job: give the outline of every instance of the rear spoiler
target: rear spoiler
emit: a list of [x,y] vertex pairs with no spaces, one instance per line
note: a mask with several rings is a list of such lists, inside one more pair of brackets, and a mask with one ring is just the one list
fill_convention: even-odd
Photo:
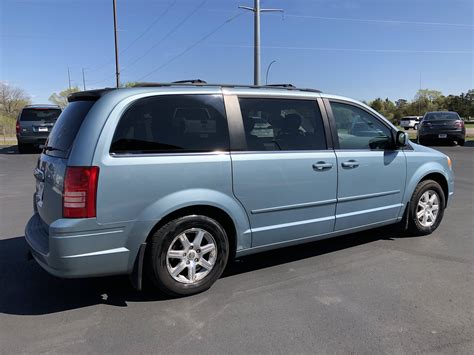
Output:
[[78,92],[68,95],[68,102],[83,101],[96,101],[103,96],[109,92],[113,90],[117,90],[114,88],[105,88],[103,89],[94,90],[82,91]]

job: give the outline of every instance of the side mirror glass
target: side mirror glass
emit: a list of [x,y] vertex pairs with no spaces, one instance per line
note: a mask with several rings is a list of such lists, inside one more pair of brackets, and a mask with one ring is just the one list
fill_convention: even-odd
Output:
[[396,143],[397,147],[401,147],[406,146],[408,141],[408,137],[406,133],[401,131],[397,131],[396,138]]

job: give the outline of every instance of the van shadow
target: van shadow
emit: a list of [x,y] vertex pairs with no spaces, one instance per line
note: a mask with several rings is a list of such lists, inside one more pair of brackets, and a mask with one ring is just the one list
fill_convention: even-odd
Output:
[[[18,146],[17,145],[13,145],[11,146],[4,146],[0,147],[0,155],[7,155],[20,154],[18,150]],[[41,149],[38,147],[30,147],[26,149],[25,153],[22,153],[22,155],[30,155],[34,154],[36,155],[41,153]]]
[[[127,302],[151,302],[169,300],[168,296],[158,293],[147,287],[145,291],[139,292],[132,288],[127,276],[120,276],[84,279],[62,279],[54,277],[45,272],[35,261],[27,259],[28,248],[24,237],[17,237],[0,240],[0,313],[19,315],[43,315],[102,304],[120,307],[127,307]],[[383,239],[403,238],[407,236],[391,232],[385,228],[368,231],[266,252],[243,257],[229,263],[221,278],[230,277],[263,269],[290,262],[306,259]]]

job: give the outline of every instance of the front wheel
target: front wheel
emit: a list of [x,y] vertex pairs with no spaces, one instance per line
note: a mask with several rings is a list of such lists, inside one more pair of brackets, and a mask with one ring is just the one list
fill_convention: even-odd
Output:
[[414,192],[410,201],[410,208],[408,228],[411,233],[417,235],[425,235],[430,234],[436,230],[443,218],[445,206],[445,195],[440,185],[436,181],[430,180],[426,180],[419,183]]
[[148,254],[148,270],[151,280],[158,289],[172,296],[185,296],[195,294],[209,289],[222,273],[226,265],[229,253],[229,242],[224,228],[215,220],[206,216],[190,215],[171,221],[158,230],[152,237]]

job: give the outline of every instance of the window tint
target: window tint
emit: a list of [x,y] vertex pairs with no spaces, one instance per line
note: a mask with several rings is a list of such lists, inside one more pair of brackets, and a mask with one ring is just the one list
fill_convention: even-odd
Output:
[[64,111],[62,112],[54,126],[48,138],[47,145],[48,146],[56,149],[53,150],[49,150],[45,152],[46,154],[65,158],[69,155],[69,151],[84,119],[94,103],[93,101],[77,101],[68,104]]
[[364,110],[352,105],[335,102],[331,102],[331,106],[335,120],[340,149],[385,149],[391,147],[392,137],[391,130],[382,123],[374,116]]
[[299,150],[318,150],[327,149],[323,124],[321,115],[315,101],[307,100],[285,99],[241,98],[239,98],[240,105],[244,126],[247,145],[247,149],[251,151]]
[[229,150],[229,140],[228,129],[222,95],[168,95],[166,96],[157,96],[140,100],[135,103],[129,108],[121,119],[116,129],[110,151],[114,153],[146,153],[179,152],[199,152],[223,150]]
[[20,122],[29,121],[35,121],[35,122],[39,121],[54,122],[59,116],[62,110],[58,109],[47,109],[31,108],[23,109],[20,118]]

